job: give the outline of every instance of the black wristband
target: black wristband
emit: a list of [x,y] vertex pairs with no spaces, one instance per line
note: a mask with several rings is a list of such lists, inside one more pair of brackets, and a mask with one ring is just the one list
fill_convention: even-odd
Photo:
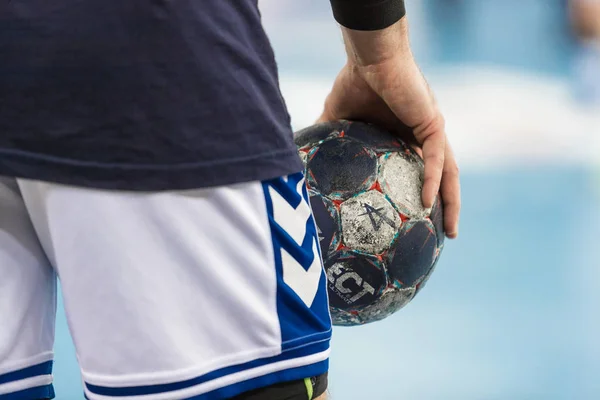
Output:
[[334,17],[339,24],[349,29],[369,31],[384,29],[395,23],[405,16],[406,12],[404,0],[330,0]]

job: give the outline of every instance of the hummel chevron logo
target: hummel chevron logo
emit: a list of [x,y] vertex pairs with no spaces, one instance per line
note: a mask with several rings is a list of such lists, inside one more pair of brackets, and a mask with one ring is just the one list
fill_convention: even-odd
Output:
[[317,238],[313,235],[309,248],[303,247],[303,243],[307,234],[306,226],[311,216],[311,210],[309,204],[302,198],[304,179],[300,179],[296,187],[296,192],[302,199],[295,208],[278,192],[269,186],[269,192],[273,207],[273,219],[293,240],[294,244],[303,251],[312,253],[310,265],[302,265],[282,244],[281,253],[283,276],[283,280],[300,298],[307,306],[311,307],[319,288],[322,271],[322,265],[318,249]]
[[[375,208],[369,204],[363,203],[363,207],[365,208],[365,213],[358,215],[361,216],[368,215],[374,230],[377,231],[379,230],[383,222],[387,223],[390,227],[394,228],[394,221],[389,218],[382,213],[383,208]],[[376,220],[376,218],[377,217],[380,219]]]

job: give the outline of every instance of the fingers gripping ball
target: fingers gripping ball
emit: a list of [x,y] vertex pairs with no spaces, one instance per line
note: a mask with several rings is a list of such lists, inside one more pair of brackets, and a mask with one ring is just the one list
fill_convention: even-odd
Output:
[[408,304],[423,287],[434,269],[444,244],[443,219],[441,201],[439,197],[431,210],[424,208],[421,201],[424,167],[422,159],[408,146],[393,135],[372,125],[358,122],[339,121],[318,124],[298,132],[295,139],[304,164],[311,204],[317,224],[328,283],[330,306],[334,324],[347,326],[364,324],[384,319]]

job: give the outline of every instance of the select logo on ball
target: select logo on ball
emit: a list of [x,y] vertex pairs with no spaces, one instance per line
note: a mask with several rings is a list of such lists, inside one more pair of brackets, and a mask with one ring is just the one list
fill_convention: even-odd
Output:
[[357,257],[352,254],[342,254],[327,261],[326,268],[330,298],[330,305],[334,307],[346,310],[353,310],[371,304],[375,301],[386,286],[386,275],[382,268],[377,265],[375,260],[371,260],[365,257]]

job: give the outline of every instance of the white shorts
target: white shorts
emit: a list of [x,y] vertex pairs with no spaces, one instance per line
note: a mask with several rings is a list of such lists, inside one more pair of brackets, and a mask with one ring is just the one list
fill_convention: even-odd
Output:
[[331,328],[326,285],[317,235],[301,173],[284,178],[201,190],[147,193],[94,190],[40,182],[0,177],[0,398],[25,400],[53,397],[51,376],[56,302],[56,274],[60,279],[70,331],[74,339],[86,397],[91,400],[132,400],[225,399],[260,387],[319,375],[327,371]]

